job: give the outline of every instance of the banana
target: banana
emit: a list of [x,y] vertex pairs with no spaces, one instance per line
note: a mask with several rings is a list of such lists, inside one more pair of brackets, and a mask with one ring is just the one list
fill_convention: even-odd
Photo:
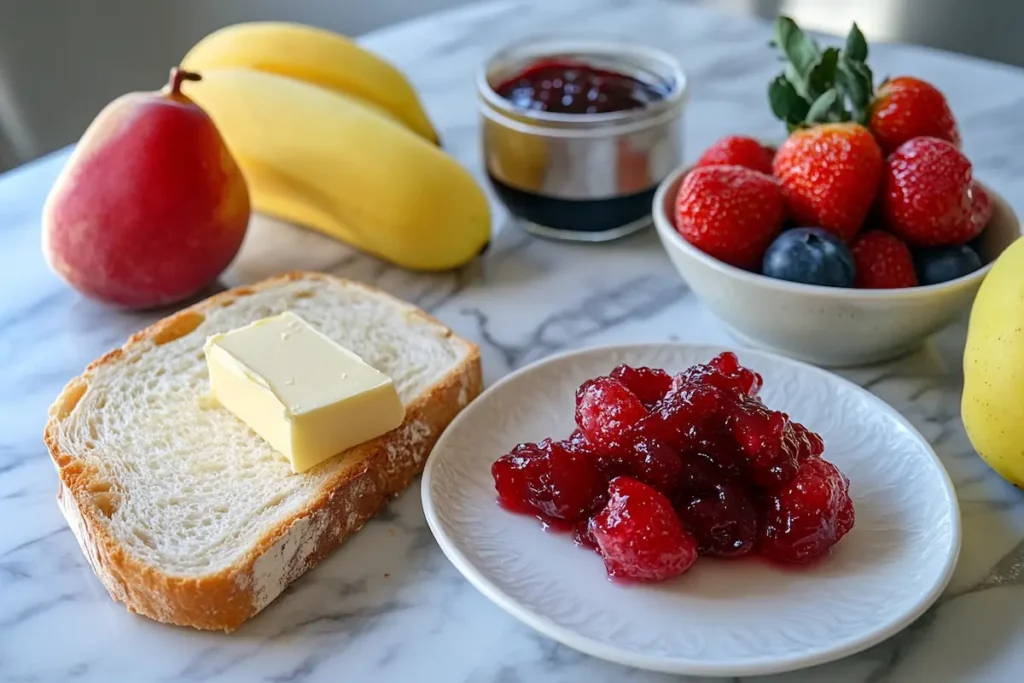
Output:
[[246,68],[292,78],[364,100],[389,112],[413,131],[435,144],[439,144],[439,137],[431,123],[414,88],[398,69],[344,36],[319,28],[287,22],[248,22],[225,27],[210,34],[194,46],[180,62],[183,69],[203,73],[213,69]]
[[460,266],[478,255],[489,241],[491,219],[488,198],[472,176],[452,158],[410,130],[376,113],[356,98],[290,78],[248,69],[211,69],[186,84],[186,94],[210,115],[246,178],[254,209],[316,229],[399,266],[417,270],[438,271]]

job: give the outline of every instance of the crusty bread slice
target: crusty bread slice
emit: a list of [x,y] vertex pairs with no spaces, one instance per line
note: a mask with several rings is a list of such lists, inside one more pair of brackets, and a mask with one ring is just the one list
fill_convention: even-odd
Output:
[[[169,317],[132,336],[124,346],[103,356],[67,385],[50,410],[44,438],[59,473],[58,503],[93,569],[112,596],[135,612],[163,622],[229,632],[265,607],[291,583],[364,525],[388,499],[408,487],[443,429],[481,389],[479,350],[416,308],[370,287],[320,274],[294,273],[224,292]],[[208,399],[208,379],[202,346],[207,337],[289,308],[393,379],[408,412],[402,427],[327,460],[306,473],[292,474],[287,461],[231,414]]]

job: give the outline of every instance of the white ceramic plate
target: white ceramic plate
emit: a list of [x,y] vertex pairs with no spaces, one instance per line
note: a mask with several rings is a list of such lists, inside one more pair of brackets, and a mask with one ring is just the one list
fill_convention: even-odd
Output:
[[497,506],[489,465],[517,443],[552,436],[563,438],[573,429],[574,393],[577,385],[622,363],[661,367],[673,373],[713,357],[723,349],[707,346],[666,344],[598,348],[546,359],[505,377],[467,407],[443,434],[427,463],[421,486],[426,519],[445,554],[473,585],[503,609],[537,630],[577,650],[626,665],[674,673],[711,676],[742,676],[782,672],[835,660],[867,648],[906,627],[938,597],[951,577],[961,545],[959,512],[952,483],[928,443],[892,407],[848,381],[808,365],[757,351],[739,351],[740,361],[764,375],[763,399],[771,407],[785,411],[824,437],[827,457],[849,476],[857,515],[855,529],[813,568],[782,569],[753,558],[730,562],[701,558],[688,574],[657,585],[623,585],[607,581],[599,556],[574,545],[570,535],[543,532],[537,520],[508,512]]

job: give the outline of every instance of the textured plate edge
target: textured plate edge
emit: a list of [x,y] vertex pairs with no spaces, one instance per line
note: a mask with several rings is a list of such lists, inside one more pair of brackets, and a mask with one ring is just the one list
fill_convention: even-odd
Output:
[[957,566],[962,546],[961,513],[955,487],[945,467],[927,439],[897,410],[878,396],[840,375],[804,362],[759,349],[737,348],[713,344],[655,342],[651,343],[612,344],[565,351],[542,358],[505,375],[485,390],[481,396],[500,389],[520,376],[574,357],[626,351],[653,352],[659,349],[689,349],[714,355],[723,351],[732,351],[741,356],[754,357],[827,376],[861,394],[871,403],[887,413],[925,448],[939,472],[951,509],[951,542],[942,573],[926,595],[900,619],[874,633],[841,642],[835,647],[816,654],[803,654],[750,661],[741,666],[709,665],[693,659],[673,659],[638,655],[632,651],[603,644],[563,627],[524,607],[494,584],[470,562],[447,534],[437,516],[431,492],[435,454],[446,444],[448,434],[470,419],[472,404],[455,418],[438,440],[426,462],[421,481],[421,500],[428,527],[447,558],[471,585],[506,612],[533,629],[571,648],[597,658],[635,668],[665,673],[709,677],[739,677],[785,673],[833,662],[869,649],[902,631],[923,615],[941,596],[951,580]]

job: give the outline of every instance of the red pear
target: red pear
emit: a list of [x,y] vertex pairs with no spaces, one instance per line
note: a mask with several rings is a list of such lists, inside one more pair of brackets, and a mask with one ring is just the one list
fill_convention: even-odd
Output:
[[50,192],[43,213],[43,252],[51,268],[74,288],[89,298],[128,308],[148,308],[171,304],[186,299],[213,283],[234,258],[242,244],[250,216],[249,194],[242,174],[210,117],[179,90],[183,80],[198,80],[201,76],[174,68],[168,85],[160,92],[130,92],[107,105],[86,130]]

